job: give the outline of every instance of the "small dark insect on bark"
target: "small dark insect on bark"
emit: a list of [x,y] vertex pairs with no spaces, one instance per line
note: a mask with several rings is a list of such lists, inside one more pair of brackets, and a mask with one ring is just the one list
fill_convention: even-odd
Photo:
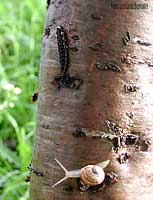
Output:
[[32,97],[31,100],[32,103],[35,103],[37,101],[38,97],[38,92],[35,92]]
[[133,84],[125,84],[124,87],[126,93],[131,92],[135,92],[141,88]]
[[123,40],[124,45],[128,45],[129,41],[131,40],[130,35],[130,34],[127,30],[126,35],[127,36],[123,37],[122,41]]
[[110,70],[116,72],[120,72],[121,70],[119,66],[113,63],[107,62],[109,63],[105,62],[101,62],[97,61],[96,64],[97,68],[101,70]]
[[31,172],[35,174],[36,176],[40,176],[43,177],[44,176],[42,172],[35,168],[31,166],[31,163],[28,167],[28,168],[30,171]]

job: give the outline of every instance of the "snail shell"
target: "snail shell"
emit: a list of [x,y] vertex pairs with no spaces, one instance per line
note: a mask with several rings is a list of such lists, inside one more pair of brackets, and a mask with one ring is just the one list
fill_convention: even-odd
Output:
[[104,178],[105,178],[105,174],[103,170],[100,166],[92,165],[88,165],[86,166],[81,169],[80,176],[81,179],[84,184],[90,186],[95,186],[103,182]]

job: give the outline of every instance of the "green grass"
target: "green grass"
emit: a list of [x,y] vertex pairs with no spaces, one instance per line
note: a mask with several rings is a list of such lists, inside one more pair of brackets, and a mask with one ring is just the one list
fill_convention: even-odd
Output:
[[9,0],[0,2],[0,57],[0,200],[29,200],[29,185],[24,180],[29,173],[27,167],[29,164],[31,159],[33,144],[33,136],[35,127],[36,105],[31,104],[31,97],[38,87],[38,76],[42,39],[42,35],[45,18],[45,14],[46,0]]

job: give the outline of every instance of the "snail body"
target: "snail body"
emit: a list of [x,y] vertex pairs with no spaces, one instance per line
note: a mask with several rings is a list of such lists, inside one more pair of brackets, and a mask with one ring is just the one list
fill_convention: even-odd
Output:
[[109,160],[104,161],[100,163],[98,163],[94,165],[88,165],[80,169],[73,170],[69,171],[62,165],[62,163],[55,158],[55,160],[60,166],[64,171],[66,176],[53,185],[52,184],[52,188],[53,188],[65,180],[69,178],[80,178],[82,183],[85,185],[90,186],[95,186],[102,183],[105,177],[105,174],[103,169],[109,164]]

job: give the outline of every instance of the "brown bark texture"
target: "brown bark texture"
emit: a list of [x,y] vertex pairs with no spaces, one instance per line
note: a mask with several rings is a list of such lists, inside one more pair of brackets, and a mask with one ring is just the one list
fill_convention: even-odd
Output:
[[[144,1],[139,1],[138,3],[148,3],[148,9],[112,9],[110,0],[51,0],[47,13],[47,20],[45,28],[51,27],[48,35],[44,34],[43,38],[42,53],[40,67],[39,94],[37,120],[37,126],[35,136],[35,144],[32,163],[33,167],[37,168],[42,172],[44,176],[38,176],[34,173],[31,173],[31,200],[112,200],[139,200],[137,199],[149,200],[153,199],[153,146],[152,144],[153,136],[153,59],[153,4],[152,0]],[[68,170],[77,169],[89,164],[93,164],[105,160],[110,159],[110,163],[106,170],[115,172],[118,176],[118,182],[106,187],[103,191],[99,191],[94,193],[86,192],[82,192],[78,190],[76,179],[68,179],[54,188],[50,188],[54,183],[64,176],[62,169],[55,162],[54,158],[60,160]],[[112,143],[100,138],[84,137],[74,137],[73,133],[78,126],[90,130],[100,130],[107,133],[106,120],[117,122],[120,127],[128,133],[133,133],[145,140],[146,139],[150,141],[149,149],[143,149],[137,150],[131,147],[128,150],[131,156],[127,164],[121,164],[116,160],[116,155],[112,150]],[[69,46],[73,46],[77,47],[78,51],[73,51],[69,50],[70,56],[70,75],[81,77],[83,82],[79,89],[63,88],[59,90],[51,83],[59,71],[59,64],[56,34],[56,30],[59,25],[63,27],[67,32],[69,39]],[[97,62],[115,63],[120,67],[121,71],[105,70],[100,70],[96,65]],[[138,85],[139,89],[134,92],[127,92],[124,87],[128,84]],[[65,186],[70,186],[74,189],[70,191],[65,190]],[[117,3],[122,4],[128,1],[118,0]],[[74,35],[79,36],[79,40],[72,39]],[[132,117],[126,114],[132,112]],[[130,39],[127,34],[127,30],[130,34]],[[129,0],[128,3],[134,3]]]

